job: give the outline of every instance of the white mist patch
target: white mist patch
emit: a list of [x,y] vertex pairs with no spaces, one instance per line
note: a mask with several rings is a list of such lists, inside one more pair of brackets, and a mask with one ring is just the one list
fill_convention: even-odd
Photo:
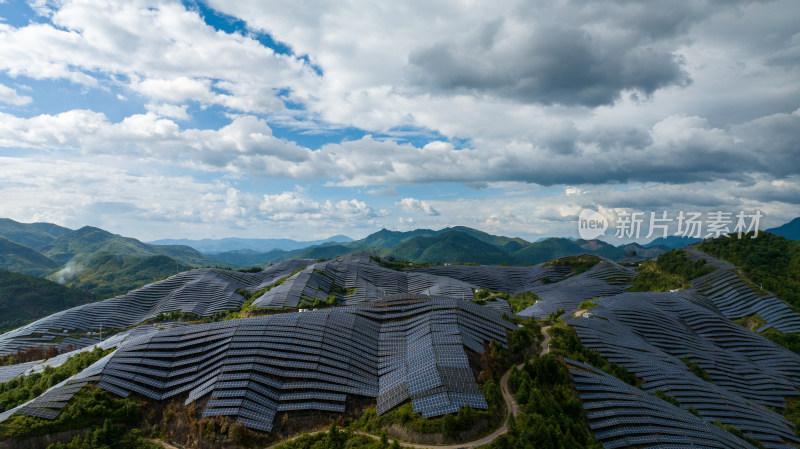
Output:
[[61,284],[65,284],[71,281],[79,272],[83,271],[84,267],[80,264],[71,260],[60,270],[52,275],[52,279],[56,282]]

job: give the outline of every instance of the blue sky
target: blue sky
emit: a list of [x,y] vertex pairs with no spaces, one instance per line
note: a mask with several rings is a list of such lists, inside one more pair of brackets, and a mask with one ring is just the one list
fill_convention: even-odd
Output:
[[764,226],[778,225],[800,214],[800,144],[799,5],[792,1],[754,2],[686,1],[659,8],[614,1],[587,3],[579,0],[537,5],[513,1],[481,5],[451,1],[375,5],[370,2],[297,6],[292,2],[249,2],[144,0],[131,2],[6,0],[0,3],[0,187],[0,215],[22,221],[49,221],[72,227],[93,225],[136,238],[281,237],[309,240],[341,233],[360,238],[383,227],[400,230],[466,225],[494,233],[530,238],[577,235],[576,218],[581,209],[591,207],[611,217],[622,211],[764,211]]

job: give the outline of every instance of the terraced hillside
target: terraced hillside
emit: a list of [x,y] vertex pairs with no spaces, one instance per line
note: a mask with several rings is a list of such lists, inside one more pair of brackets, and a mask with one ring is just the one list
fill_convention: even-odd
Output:
[[746,448],[750,449],[754,447],[719,427],[704,421],[695,415],[629,385],[610,375],[599,370],[588,364],[567,360],[575,387],[586,411],[590,426],[596,438],[603,442],[604,448],[647,447],[696,447],[725,449],[734,448]]
[[727,262],[713,257],[695,248],[687,248],[687,253],[695,260],[704,260],[717,269],[714,272],[690,281],[694,288],[705,297],[727,318],[736,319],[757,315],[764,319],[767,324],[756,331],[762,331],[772,327],[784,333],[800,333],[800,314],[795,311],[786,303],[774,295],[756,290],[735,272],[737,267]]
[[[627,293],[597,300],[589,316],[570,318],[567,322],[575,329],[583,344],[598,352],[610,361],[624,366],[642,381],[642,388],[650,393],[658,390],[676,399],[685,411],[692,407],[705,421],[716,421],[735,427],[770,447],[790,447],[788,443],[800,443],[791,424],[778,413],[772,411],[766,407],[782,408],[787,398],[798,394],[800,387],[800,355],[793,353],[726,319],[700,296],[691,292],[674,293]],[[608,393],[606,400],[612,400],[615,395]]]

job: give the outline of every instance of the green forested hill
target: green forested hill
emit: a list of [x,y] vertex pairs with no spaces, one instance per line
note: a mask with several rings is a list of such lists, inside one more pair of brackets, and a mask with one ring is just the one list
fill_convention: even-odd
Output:
[[441,232],[428,229],[418,229],[411,231],[404,232],[400,231],[392,231],[385,229],[381,230],[353,243],[362,246],[368,246],[389,248],[397,245],[415,237],[424,236],[435,236]]
[[433,263],[437,262],[494,264],[507,263],[511,264],[515,262],[514,258],[495,246],[480,240],[466,233],[458,231],[450,231],[434,236],[421,236],[415,237],[391,248],[381,251],[382,255],[395,257],[399,259],[425,263]]
[[222,266],[240,267],[244,268],[247,267],[264,265],[267,262],[286,254],[286,251],[277,249],[266,252],[262,252],[246,250],[239,250],[216,253],[210,256]]
[[128,256],[109,254],[96,254],[68,280],[66,286],[89,291],[103,298],[111,297],[122,294],[152,282],[192,268],[164,255],[146,257]]
[[525,239],[493,235],[479,230],[463,226],[457,226],[440,229],[442,230],[418,229],[404,232],[400,231],[392,231],[383,229],[353,243],[366,247],[377,247],[390,248],[410,240],[417,237],[432,237],[455,231],[470,235],[472,237],[485,243],[490,244],[506,251],[513,251],[529,244]]
[[791,240],[800,240],[800,217],[798,217],[785,224],[775,228],[768,229],[765,231],[773,234],[784,237]]
[[0,269],[23,273],[32,275],[43,276],[55,270],[58,266],[58,264],[40,253],[24,245],[16,243],[0,236]]
[[386,257],[394,257],[399,259],[422,263],[448,262],[457,263],[499,264],[538,264],[562,257],[586,254],[601,256],[612,260],[627,257],[629,253],[622,247],[617,247],[599,240],[571,240],[564,238],[551,238],[538,242],[530,243],[520,238],[512,238],[493,235],[467,227],[453,227],[436,231],[421,229],[407,232],[391,231],[384,229],[358,241],[334,245],[318,246],[284,253],[264,263],[301,258],[331,258],[358,251],[367,251]]
[[43,253],[59,264],[85,262],[91,259],[94,255],[103,253],[124,256],[146,257],[158,255],[165,255],[185,263],[200,265],[207,265],[209,260],[199,252],[189,247],[177,245],[151,245],[143,243],[136,239],[120,236],[95,227],[87,226],[65,234],[40,248]]
[[509,237],[494,235],[472,228],[461,226],[455,226],[442,231],[447,231],[449,230],[463,232],[477,239],[495,246],[502,249],[507,252],[515,251],[531,243],[519,237]]
[[97,300],[98,296],[86,291],[72,289],[42,278],[4,270],[0,270],[0,332],[4,332],[18,327],[30,321],[79,305]]
[[571,240],[563,238],[549,238],[542,241],[532,243],[512,253],[516,259],[525,264],[537,264],[560,258],[584,253],[614,259],[622,258],[628,255],[625,250],[599,240]]
[[71,231],[72,230],[50,223],[22,223],[6,218],[0,218],[0,236],[4,237],[14,242],[36,249]]

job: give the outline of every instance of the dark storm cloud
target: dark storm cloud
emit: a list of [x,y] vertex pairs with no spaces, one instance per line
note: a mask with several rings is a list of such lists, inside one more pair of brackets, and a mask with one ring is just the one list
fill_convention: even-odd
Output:
[[583,30],[559,25],[540,25],[514,48],[498,48],[499,43],[489,47],[474,46],[460,42],[442,42],[414,52],[409,57],[409,78],[414,84],[434,92],[468,92],[498,96],[531,103],[596,106],[611,103],[625,90],[636,90],[648,95],[660,88],[671,85],[685,85],[691,81],[683,68],[682,58],[654,45],[639,45],[635,42],[616,44],[604,43]]
[[[450,37],[417,49],[409,54],[406,76],[410,84],[420,90],[440,95],[455,94],[487,95],[511,99],[525,103],[595,106],[612,104],[624,91],[634,91],[646,97],[659,89],[671,86],[687,86],[691,80],[679,51],[691,27],[722,11],[749,3],[744,1],[678,1],[674,2],[594,1],[574,0],[549,7],[531,3],[518,8],[514,17],[490,19],[464,36]],[[781,60],[795,60],[792,53],[780,56]]]
[[687,86],[691,81],[679,51],[684,34],[695,24],[718,12],[745,2],[640,2],[620,1],[598,2],[573,1],[548,9],[538,6],[518,9],[518,16],[490,19],[467,35],[440,40],[410,52],[406,75],[409,82],[418,89],[438,94],[462,93],[503,97],[526,103],[596,106],[611,104],[625,91],[634,91],[647,96],[659,89],[670,86]]
[[759,158],[763,171],[779,178],[797,174],[800,172],[800,108],[792,114],[775,114],[761,118],[733,127],[736,136]]

